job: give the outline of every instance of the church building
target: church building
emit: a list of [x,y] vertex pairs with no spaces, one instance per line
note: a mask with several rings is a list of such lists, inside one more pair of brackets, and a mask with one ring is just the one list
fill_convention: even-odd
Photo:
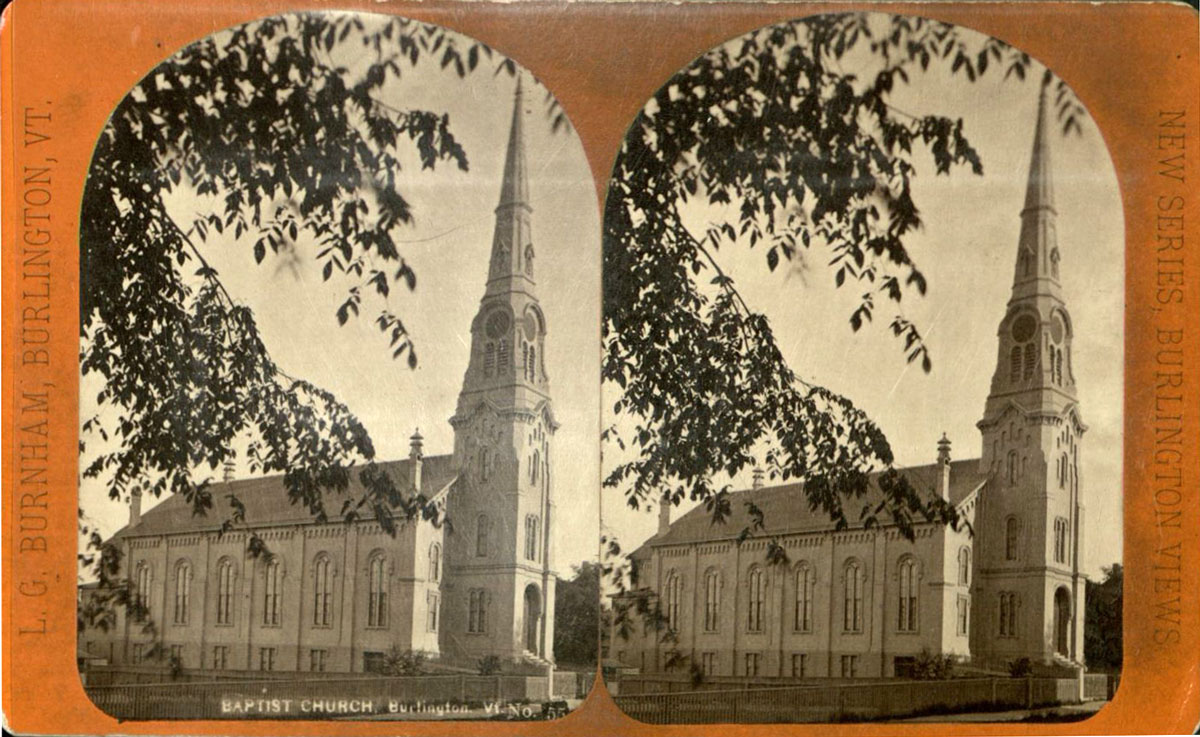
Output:
[[[1080,567],[1084,513],[1078,451],[1086,427],[1080,416],[1071,351],[1074,330],[1061,285],[1050,149],[1050,104],[1044,89],[1039,104],[1010,298],[999,323],[996,366],[981,420],[982,454],[974,459],[952,460],[950,440],[942,435],[933,464],[901,470],[920,491],[950,501],[969,525],[919,524],[910,542],[893,526],[836,530],[823,512],[810,510],[801,483],[767,487],[757,471],[753,488],[733,494],[730,519],[716,526],[702,505],[671,522],[669,504],[661,506],[658,532],[631,555],[635,588],[615,598],[616,607],[642,599],[657,616],[634,613],[628,637],[612,633],[612,654],[625,665],[653,674],[675,663],[696,667],[707,676],[770,677],[886,677],[907,675],[923,652],[999,670],[1024,657],[1040,667],[1080,668],[1083,664],[1085,576]],[[743,500],[761,508],[767,528],[759,535],[739,541],[739,532],[752,524]],[[776,538],[787,552],[787,565],[767,564],[767,538]]]
[[[426,456],[419,431],[412,436],[409,458],[380,465],[402,489],[434,500],[451,524],[437,525],[423,519],[406,522],[391,536],[374,520],[315,522],[305,508],[291,505],[281,476],[229,481],[211,489],[217,499],[231,492],[244,503],[246,523],[268,546],[269,555],[251,556],[247,531],[221,532],[221,516],[194,516],[187,500],[174,495],[142,515],[140,493],[131,496],[129,523],[110,539],[122,550],[122,572],[149,614],[138,622],[119,606],[113,628],[86,627],[79,635],[81,651],[115,665],[139,664],[160,652],[187,669],[361,672],[382,670],[389,650],[416,651],[445,662],[474,667],[483,657],[497,656],[504,665],[543,668],[553,663],[555,576],[552,564],[553,517],[551,448],[557,428],[545,368],[546,319],[538,300],[523,122],[525,101],[518,80],[484,296],[470,330],[472,347],[457,405],[450,420],[455,438],[451,453]],[[81,586],[81,605],[95,590],[95,584]],[[354,472],[348,494],[362,493]]]

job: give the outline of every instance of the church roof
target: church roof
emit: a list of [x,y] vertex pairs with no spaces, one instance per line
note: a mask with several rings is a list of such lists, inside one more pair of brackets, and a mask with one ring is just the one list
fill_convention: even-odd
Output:
[[[113,537],[157,535],[219,530],[226,517],[226,493],[233,493],[245,505],[245,521],[248,526],[313,524],[313,516],[304,504],[291,504],[282,474],[214,484],[210,487],[215,507],[206,515],[195,515],[191,504],[180,495],[173,495],[143,514],[136,528],[123,527]],[[458,477],[452,466],[452,454],[433,456],[423,458],[421,487],[428,496],[437,495]],[[378,463],[393,479],[407,483],[410,459]],[[362,494],[364,489],[356,473],[351,473],[346,496]],[[330,519],[335,522],[341,506],[340,502],[330,505]]]
[[[723,524],[714,525],[710,511],[703,505],[698,505],[671,524],[666,533],[650,538],[634,556],[649,547],[701,542],[734,537],[753,523],[744,501],[753,502],[763,513],[764,529],[756,532],[754,536],[779,535],[832,531],[835,525],[823,509],[812,510],[803,491],[803,482],[733,492],[730,497],[731,511]],[[988,476],[980,470],[980,459],[951,461],[950,482],[950,503],[958,505],[983,484]],[[939,471],[937,463],[921,466],[898,469],[919,490],[933,495]],[[863,504],[878,503],[880,491],[874,483],[875,473],[868,491],[862,500]],[[854,511],[847,511],[852,518]]]

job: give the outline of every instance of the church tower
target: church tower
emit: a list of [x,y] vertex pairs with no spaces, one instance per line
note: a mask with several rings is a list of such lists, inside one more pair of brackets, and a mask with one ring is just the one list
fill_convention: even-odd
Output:
[[1083,662],[1083,620],[1085,580],[1080,564],[1084,507],[1078,470],[1080,443],[1086,428],[1080,416],[1072,358],[1073,325],[1060,282],[1061,256],[1057,242],[1050,142],[1052,131],[1048,86],[1044,84],[1039,101],[1011,293],[1005,315],[999,326],[997,363],[983,417],[977,424],[982,434],[982,470],[990,475],[976,514],[976,610],[971,649],[981,660],[1001,663],[1027,656],[1036,663],[1078,664]]
[[447,583],[440,645],[443,653],[472,662],[492,654],[505,661],[552,662],[554,582],[550,544],[553,519],[551,445],[558,425],[554,418],[545,363],[546,320],[538,300],[524,133],[525,98],[518,78],[485,291],[471,329],[471,352],[455,414],[450,420],[455,433],[454,462],[459,477],[447,500],[447,513],[452,529],[447,542]]

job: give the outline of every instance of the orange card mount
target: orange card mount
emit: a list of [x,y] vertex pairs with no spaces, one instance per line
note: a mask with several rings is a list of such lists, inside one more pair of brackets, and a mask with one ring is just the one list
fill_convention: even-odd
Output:
[[5,11],[3,30],[4,717],[19,734],[435,734],[1178,733],[1197,727],[1198,583],[1197,199],[1200,79],[1197,12],[1177,3],[520,3],[464,2],[183,4],[20,0]]

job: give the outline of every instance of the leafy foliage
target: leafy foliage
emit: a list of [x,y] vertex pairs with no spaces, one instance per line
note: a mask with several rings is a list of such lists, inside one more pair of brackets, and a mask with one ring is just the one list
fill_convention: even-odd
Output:
[[1022,657],[1009,662],[1009,669],[1010,677],[1017,678],[1026,678],[1032,676],[1033,672],[1033,661],[1028,657]]
[[[887,304],[894,313],[889,329],[900,340],[909,362],[929,371],[933,363],[919,329],[899,311],[905,294],[926,292],[926,279],[904,245],[922,221],[911,187],[920,150],[930,155],[938,175],[964,166],[979,175],[984,166],[964,133],[964,122],[933,113],[913,115],[890,105],[891,91],[937,64],[970,83],[997,68],[1013,79],[1025,79],[1031,67],[1030,57],[994,38],[977,44],[956,27],[914,16],[821,15],[759,29],[704,54],[658,90],[631,127],[615,165],[604,213],[604,380],[621,388],[605,438],[637,457],[611,469],[604,486],[623,489],[629,506],[701,500],[717,524],[729,517],[729,488],[716,488],[712,477],[760,464],[776,480],[803,479],[810,507],[828,514],[836,526],[894,524],[911,537],[914,522],[957,522],[956,510],[919,490],[893,469],[894,455],[880,428],[847,398],[800,379],[784,359],[767,319],[749,307],[718,258],[721,248],[758,248],[768,270],[821,253],[828,261],[836,286],[865,289],[848,322],[859,331]],[[1060,80],[1056,100],[1065,131],[1078,131],[1082,108]],[[688,220],[696,205],[707,208],[708,222],[699,227]],[[761,519],[741,536],[763,535]],[[882,471],[872,492],[870,474]]]
[[1085,661],[1091,671],[1120,672],[1123,662],[1123,565],[1116,563],[1103,569],[1104,579],[1098,582],[1088,581],[1086,586],[1084,646]]
[[424,674],[427,657],[424,652],[407,649],[402,649],[397,645],[393,645],[385,655],[383,663],[383,674],[391,676],[415,676]]
[[500,672],[502,664],[500,657],[496,655],[487,655],[480,659],[477,664],[477,671],[479,675],[484,676],[493,675]]
[[954,677],[955,662],[952,656],[930,652],[926,647],[916,657],[913,664],[913,678],[917,680],[944,680]]
[[601,596],[600,584],[602,567],[597,563],[586,561],[574,567],[573,578],[559,580],[555,591],[554,614],[554,637],[553,650],[555,659],[559,664],[588,665],[596,663],[600,618],[599,604]]

